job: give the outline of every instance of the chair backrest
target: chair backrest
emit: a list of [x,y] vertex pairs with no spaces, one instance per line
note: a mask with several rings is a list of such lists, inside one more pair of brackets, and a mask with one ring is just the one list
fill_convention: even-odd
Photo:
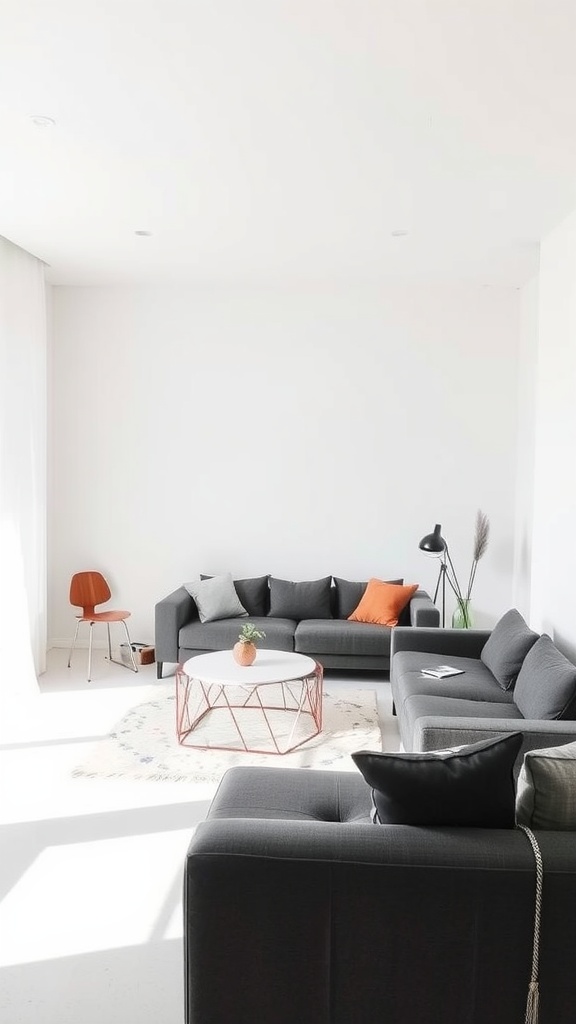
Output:
[[109,600],[111,596],[111,592],[107,582],[102,574],[96,571],[87,571],[73,574],[70,586],[70,603],[75,606],[83,608],[84,615],[93,613],[95,606]]

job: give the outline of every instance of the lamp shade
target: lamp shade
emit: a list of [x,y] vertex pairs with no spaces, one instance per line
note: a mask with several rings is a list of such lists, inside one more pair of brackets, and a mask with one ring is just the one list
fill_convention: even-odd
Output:
[[440,555],[446,550],[447,545],[441,534],[441,525],[436,523],[433,533],[429,534],[422,538],[418,548],[431,555]]

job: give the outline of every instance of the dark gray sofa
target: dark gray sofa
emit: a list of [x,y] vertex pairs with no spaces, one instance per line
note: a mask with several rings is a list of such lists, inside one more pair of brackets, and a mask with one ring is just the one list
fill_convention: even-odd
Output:
[[[330,589],[330,618],[291,619],[274,617],[268,614],[270,606],[269,597],[264,596],[264,606],[253,605],[260,614],[253,614],[253,609],[248,606],[250,621],[266,633],[266,638],[258,643],[263,649],[293,651],[311,656],[326,668],[358,670],[388,670],[390,663],[391,627],[348,621],[347,616],[353,611],[367,584],[335,579]],[[200,622],[196,604],[185,587],[181,586],[155,605],[155,647],[158,678],[162,678],[164,663],[182,663],[192,656],[210,651],[231,649],[246,618],[229,618],[207,623]],[[439,626],[439,612],[425,590],[418,590],[400,616],[399,623],[411,627],[415,625],[433,627]]]
[[[392,638],[390,677],[394,709],[397,715],[402,745],[405,751],[428,751],[469,743],[507,733],[521,731],[524,739],[517,761],[518,770],[527,750],[548,747],[576,740],[576,703],[569,704],[561,718],[554,719],[542,717],[526,718],[516,704],[514,680],[505,691],[481,659],[481,653],[491,635],[490,630],[408,629],[397,627]],[[422,675],[422,668],[446,663],[464,670],[464,674],[442,679],[428,678]],[[546,673],[537,682],[544,689],[546,685]]]
[[[186,1024],[518,1024],[524,1021],[532,958],[535,900],[535,863],[529,840],[521,831],[370,824],[370,790],[359,773],[247,767],[230,769],[224,776],[206,821],[197,827],[186,857],[184,894]],[[574,832],[537,832],[543,858],[544,875],[540,964],[540,1024],[573,1024],[576,1005],[576,932],[573,909],[576,899],[576,838]]]

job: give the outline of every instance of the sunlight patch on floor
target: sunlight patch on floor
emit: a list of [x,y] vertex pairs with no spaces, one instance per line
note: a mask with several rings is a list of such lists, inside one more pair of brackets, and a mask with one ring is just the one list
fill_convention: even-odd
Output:
[[191,830],[125,837],[51,847],[43,849],[0,904],[0,965],[5,966],[147,943],[152,936],[162,940],[166,934],[157,935],[159,919],[169,923],[170,938],[182,936],[180,898],[184,851],[190,839]]

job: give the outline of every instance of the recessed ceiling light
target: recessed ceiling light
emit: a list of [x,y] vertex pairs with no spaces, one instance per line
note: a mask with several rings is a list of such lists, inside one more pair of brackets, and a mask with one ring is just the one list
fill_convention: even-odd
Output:
[[45,128],[54,126],[56,122],[53,118],[47,116],[41,115],[32,115],[30,119],[34,125],[38,127]]
[[393,237],[403,237],[408,235],[410,232],[406,229],[396,229],[391,231],[392,238]]
[[138,236],[144,237],[148,237],[152,235],[152,232],[148,230],[135,230],[134,234]]

